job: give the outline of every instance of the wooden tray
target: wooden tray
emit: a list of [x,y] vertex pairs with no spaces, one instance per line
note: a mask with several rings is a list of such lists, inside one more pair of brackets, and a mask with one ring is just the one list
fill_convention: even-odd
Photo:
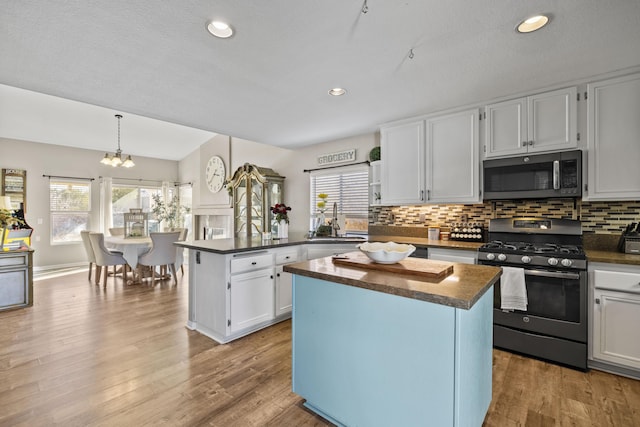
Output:
[[348,258],[342,257],[337,257],[332,259],[334,264],[380,271],[384,271],[393,273],[419,276],[434,279],[441,279],[453,273],[453,263],[449,262],[415,258],[410,257],[395,264],[382,264],[376,263],[369,259],[366,255],[359,253],[348,253]]

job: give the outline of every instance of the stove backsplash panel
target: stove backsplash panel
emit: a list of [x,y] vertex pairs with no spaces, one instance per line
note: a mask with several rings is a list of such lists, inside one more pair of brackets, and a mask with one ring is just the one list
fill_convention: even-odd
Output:
[[372,206],[369,210],[369,226],[399,226],[403,227],[432,226],[446,227],[450,224],[456,222],[473,222],[482,224],[487,228],[490,218],[505,218],[519,216],[535,216],[581,220],[584,233],[612,234],[620,234],[629,222],[640,222],[640,201],[589,202],[571,199],[535,199],[533,200],[516,200],[494,201],[469,205],[453,205]]

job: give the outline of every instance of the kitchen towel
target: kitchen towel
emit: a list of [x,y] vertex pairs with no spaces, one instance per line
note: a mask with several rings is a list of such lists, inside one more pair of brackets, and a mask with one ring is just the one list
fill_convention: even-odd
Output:
[[500,279],[501,303],[501,310],[517,310],[526,311],[528,302],[527,295],[527,291],[525,283],[525,276],[523,268],[509,267],[502,267],[503,272]]

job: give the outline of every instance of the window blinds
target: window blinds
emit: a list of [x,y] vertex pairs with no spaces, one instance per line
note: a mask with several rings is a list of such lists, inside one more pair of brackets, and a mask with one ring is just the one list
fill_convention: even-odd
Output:
[[328,196],[326,206],[326,213],[331,214],[334,202],[337,202],[338,213],[343,214],[350,218],[367,218],[369,201],[368,193],[369,188],[368,167],[364,167],[350,168],[341,172],[323,173],[311,174],[310,199],[310,211],[313,217],[318,213],[317,202],[319,202],[317,195],[325,192]]

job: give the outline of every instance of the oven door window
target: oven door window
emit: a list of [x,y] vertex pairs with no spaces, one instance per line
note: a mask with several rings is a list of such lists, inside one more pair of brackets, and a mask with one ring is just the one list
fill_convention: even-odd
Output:
[[[560,320],[570,322],[579,323],[581,319],[580,306],[581,299],[580,292],[580,280],[571,278],[559,278],[543,276],[535,276],[525,270],[525,274],[528,304],[526,314],[543,318]],[[496,286],[494,294],[494,307],[500,309],[500,286]]]

